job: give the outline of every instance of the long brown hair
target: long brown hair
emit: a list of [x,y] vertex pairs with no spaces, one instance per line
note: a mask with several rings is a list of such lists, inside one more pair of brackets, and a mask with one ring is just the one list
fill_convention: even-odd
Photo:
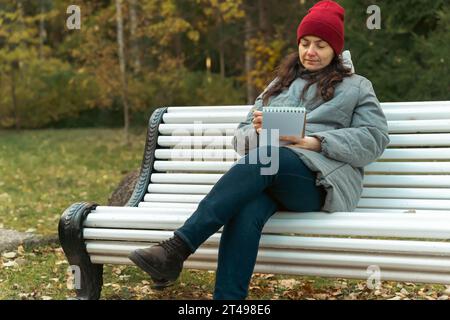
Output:
[[273,95],[277,95],[290,86],[290,85],[296,78],[300,77],[307,80],[307,83],[303,89],[299,100],[303,100],[305,93],[311,85],[317,82],[317,90],[314,98],[318,98],[320,95],[324,101],[328,101],[334,97],[334,93],[335,87],[338,83],[342,82],[344,77],[352,76],[351,69],[344,66],[341,56],[335,55],[329,65],[318,71],[311,72],[304,68],[300,61],[298,52],[294,52],[286,56],[281,63],[275,70],[277,80],[263,95],[263,106],[267,103],[269,98]]

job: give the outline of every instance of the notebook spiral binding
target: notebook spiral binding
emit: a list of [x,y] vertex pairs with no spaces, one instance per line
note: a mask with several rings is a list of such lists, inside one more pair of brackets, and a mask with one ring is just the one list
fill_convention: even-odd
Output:
[[264,112],[284,112],[299,113],[303,113],[306,111],[304,107],[272,107],[268,106],[270,107],[264,107]]

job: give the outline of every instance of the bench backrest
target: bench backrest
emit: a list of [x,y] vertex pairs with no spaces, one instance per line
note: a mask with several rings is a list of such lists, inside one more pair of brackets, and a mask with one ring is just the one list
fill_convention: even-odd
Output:
[[[382,108],[388,120],[391,142],[379,160],[365,167],[364,190],[356,211],[374,211],[403,212],[414,209],[416,212],[441,210],[450,211],[450,101],[434,101],[432,102],[416,102],[382,103]],[[159,127],[158,147],[155,152],[154,168],[144,201],[139,204],[140,207],[175,207],[194,208],[221,176],[240,157],[233,149],[231,143],[233,133],[240,121],[244,121],[252,105],[234,106],[169,107]]]

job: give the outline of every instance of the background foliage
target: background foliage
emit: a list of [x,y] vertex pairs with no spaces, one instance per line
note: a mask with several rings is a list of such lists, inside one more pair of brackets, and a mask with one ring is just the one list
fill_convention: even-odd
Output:
[[[121,0],[128,103],[130,107],[132,125],[144,125],[152,111],[157,107],[173,105],[207,105],[252,104],[255,98],[273,78],[275,68],[283,57],[296,49],[296,28],[301,19],[316,0]],[[123,119],[116,19],[117,0],[38,0],[0,0],[0,128],[80,127],[85,126],[122,126]],[[449,100],[450,4],[445,0],[428,1],[418,0],[390,1],[360,0],[337,0],[346,10],[346,37],[345,48],[351,51],[357,73],[370,78],[381,101]],[[367,6],[377,4],[381,10],[381,30],[369,30],[366,26]],[[67,30],[67,8],[71,3],[81,7],[81,30]]]

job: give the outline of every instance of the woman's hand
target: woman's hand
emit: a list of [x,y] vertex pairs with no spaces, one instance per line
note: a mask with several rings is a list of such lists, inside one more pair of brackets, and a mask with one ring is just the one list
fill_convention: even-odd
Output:
[[280,141],[287,141],[293,143],[288,146],[304,148],[305,149],[314,151],[319,152],[321,151],[321,142],[318,138],[314,137],[306,136],[302,138],[298,136],[280,136]]
[[[307,137],[301,138],[298,136],[280,136],[280,141],[287,141],[291,142],[290,146],[298,147],[314,151],[321,152],[321,142],[318,138],[306,136]],[[253,121],[252,119],[253,126],[258,134],[259,134],[262,129],[262,115],[263,117],[262,111],[255,110],[253,113]]]
[[253,118],[252,122],[255,129],[258,134],[259,134],[262,129],[262,111],[255,110],[253,113]]

